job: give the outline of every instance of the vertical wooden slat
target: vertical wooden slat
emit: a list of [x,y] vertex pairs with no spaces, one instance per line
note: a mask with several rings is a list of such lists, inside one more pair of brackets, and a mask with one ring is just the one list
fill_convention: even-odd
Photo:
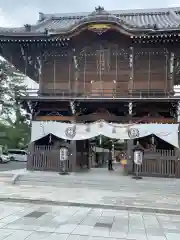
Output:
[[154,150],[152,149],[151,153],[147,153],[145,152],[144,156],[144,160],[142,165],[140,169],[140,174],[142,175],[149,176],[168,177],[176,177],[180,178],[180,164],[178,160],[177,159],[177,155],[175,150],[162,150],[164,149]]

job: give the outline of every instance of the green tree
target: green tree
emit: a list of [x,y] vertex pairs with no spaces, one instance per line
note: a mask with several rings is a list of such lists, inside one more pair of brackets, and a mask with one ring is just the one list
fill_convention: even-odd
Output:
[[27,95],[26,90],[27,88],[25,84],[25,76],[20,73],[11,65],[5,61],[0,61],[0,92],[1,114],[1,122],[5,127],[7,137],[8,147],[14,148],[18,148],[28,144],[30,135],[30,123],[26,117],[26,112],[22,109],[21,104],[19,98],[23,95]]

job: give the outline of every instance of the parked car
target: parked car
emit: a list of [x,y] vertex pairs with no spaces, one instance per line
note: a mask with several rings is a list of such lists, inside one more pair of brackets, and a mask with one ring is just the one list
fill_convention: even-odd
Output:
[[3,153],[1,154],[0,155],[0,163],[6,163],[10,161],[11,160],[9,155],[7,154],[9,153]]
[[9,149],[8,152],[9,158],[10,156],[11,161],[15,161],[26,162],[27,160],[27,151],[18,149]]

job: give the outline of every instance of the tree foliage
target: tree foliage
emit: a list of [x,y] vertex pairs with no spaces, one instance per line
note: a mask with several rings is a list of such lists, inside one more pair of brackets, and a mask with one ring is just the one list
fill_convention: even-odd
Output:
[[30,132],[30,124],[27,120],[25,111],[22,109],[19,97],[26,94],[25,76],[21,74],[11,65],[5,61],[0,61],[0,90],[1,118],[0,131],[6,131],[6,137],[0,137],[1,145],[6,144],[12,148],[18,148],[27,144],[29,140]]

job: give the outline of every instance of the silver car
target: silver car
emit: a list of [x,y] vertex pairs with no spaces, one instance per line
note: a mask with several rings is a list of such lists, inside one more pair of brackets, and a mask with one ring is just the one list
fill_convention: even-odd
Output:
[[2,153],[0,156],[0,163],[6,163],[10,161],[10,158],[8,154],[6,153]]

